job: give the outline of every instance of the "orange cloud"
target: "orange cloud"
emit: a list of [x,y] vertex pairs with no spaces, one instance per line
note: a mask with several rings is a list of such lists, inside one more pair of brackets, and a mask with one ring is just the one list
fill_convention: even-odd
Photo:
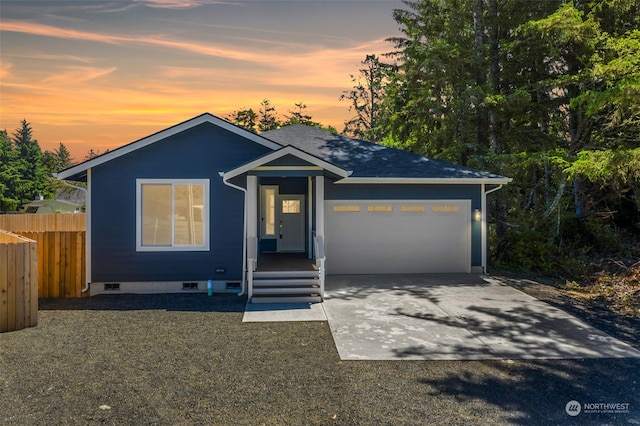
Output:
[[[60,142],[64,142],[78,161],[91,149],[102,151],[115,148],[206,111],[224,117],[233,110],[251,107],[258,110],[262,98],[268,98],[281,115],[287,115],[296,102],[303,101],[314,120],[340,128],[348,115],[348,103],[338,101],[341,92],[353,86],[349,74],[356,74],[359,63],[367,54],[387,52],[391,47],[382,39],[356,44],[348,39],[321,34],[313,40],[328,39],[341,48],[297,42],[293,32],[245,28],[265,33],[293,35],[282,40],[254,37],[232,37],[230,31],[216,42],[184,39],[168,35],[103,32],[72,29],[32,22],[3,21],[0,31],[58,39],[97,43],[118,47],[119,57],[102,57],[99,49],[95,49],[95,58],[81,50],[70,55],[21,51],[11,55],[11,61],[4,55],[0,64],[0,89],[2,96],[2,110],[0,128],[16,129],[23,117],[32,123],[35,137],[44,149],[55,149]],[[195,0],[149,0],[143,3],[151,7],[173,8],[182,5],[198,6]],[[133,57],[143,50],[158,52],[160,60]],[[37,60],[47,60],[47,67],[32,67]],[[238,40],[251,41],[233,45]],[[242,28],[227,26],[230,30]]]

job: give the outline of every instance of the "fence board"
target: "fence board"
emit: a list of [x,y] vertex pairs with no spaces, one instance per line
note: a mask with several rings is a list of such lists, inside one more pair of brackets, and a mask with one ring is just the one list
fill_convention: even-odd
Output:
[[52,275],[53,279],[51,285],[54,285],[53,296],[55,298],[64,297],[64,283],[62,283],[62,293],[60,290],[60,283],[61,279],[60,274],[61,248],[61,235],[58,231],[52,234],[53,238],[52,240],[53,246],[49,247],[53,249],[53,254],[52,258],[53,262],[52,267]]
[[[5,273],[0,273],[0,330],[8,330],[8,271]],[[0,265],[8,265],[8,244],[4,244],[0,243]]]
[[30,297],[29,301],[30,319],[28,326],[36,326],[38,321],[38,291],[39,287],[38,252],[38,247],[37,242],[29,244],[30,254],[30,259],[29,257],[30,265],[29,269],[30,275],[30,286],[29,284]]
[[7,309],[8,315],[8,330],[15,330],[16,326],[15,318],[16,319],[15,299],[16,295],[15,283],[16,267],[15,244],[7,244],[8,252],[7,271],[8,305]]
[[15,297],[14,301],[15,307],[15,330],[20,330],[24,328],[24,318],[25,314],[24,307],[24,301],[25,295],[24,286],[24,269],[25,265],[24,258],[24,249],[27,244],[21,243],[11,245],[15,247]]

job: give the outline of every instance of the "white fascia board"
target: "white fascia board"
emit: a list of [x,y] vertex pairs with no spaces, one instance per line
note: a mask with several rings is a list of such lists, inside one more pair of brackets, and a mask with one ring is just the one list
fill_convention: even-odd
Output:
[[301,171],[299,170],[306,171],[313,171],[324,170],[318,166],[258,166],[251,170],[262,171]]
[[204,123],[210,123],[230,132],[234,133],[268,148],[276,150],[282,148],[282,145],[276,143],[259,135],[253,133],[232,124],[209,113],[206,113],[161,131],[123,146],[112,151],[79,164],[56,174],[57,178],[62,180],[91,168],[97,166],[134,151]]
[[512,181],[512,178],[507,178],[503,177],[497,178],[390,178],[368,177],[349,177],[340,180],[334,183],[341,184],[506,184]]
[[[270,162],[288,155],[292,155],[321,168],[344,178],[348,177],[352,173],[316,157],[292,146],[288,145],[276,151],[267,154],[255,160],[237,168],[224,173],[223,176],[226,181],[249,171],[257,169]],[[287,166],[281,166],[279,170],[287,170]],[[274,166],[274,169],[278,169],[278,166]]]

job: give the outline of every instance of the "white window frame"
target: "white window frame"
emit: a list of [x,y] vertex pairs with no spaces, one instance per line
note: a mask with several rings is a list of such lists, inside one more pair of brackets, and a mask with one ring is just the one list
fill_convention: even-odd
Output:
[[[186,251],[210,251],[210,184],[209,179],[136,179],[136,251],[143,252],[163,252]],[[203,244],[199,245],[175,245],[172,241],[172,245],[154,246],[142,245],[142,187],[147,184],[168,185],[172,185],[172,211],[175,207],[173,204],[173,187],[183,185],[203,185]],[[175,223],[172,219],[172,228],[171,233],[173,241],[174,235],[173,227]]]

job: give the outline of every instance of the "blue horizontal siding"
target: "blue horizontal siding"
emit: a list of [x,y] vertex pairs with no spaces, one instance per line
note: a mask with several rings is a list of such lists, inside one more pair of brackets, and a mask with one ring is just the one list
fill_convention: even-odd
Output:
[[[218,173],[232,168],[265,154],[269,149],[208,123],[206,123],[108,162],[92,169],[91,186],[91,223],[92,281],[100,282],[155,281],[190,281],[211,279],[235,281],[242,279],[243,193],[224,185]],[[155,179],[210,179],[210,251],[178,252],[136,252],[136,182],[138,178]],[[226,268],[226,273],[215,274],[215,268]]]

